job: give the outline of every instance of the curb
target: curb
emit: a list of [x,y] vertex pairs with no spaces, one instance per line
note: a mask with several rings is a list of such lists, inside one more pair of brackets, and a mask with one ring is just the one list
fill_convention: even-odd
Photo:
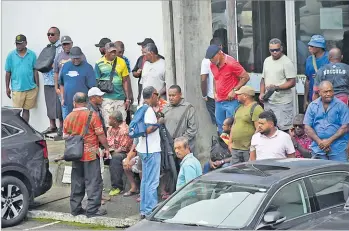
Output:
[[103,216],[99,217],[87,218],[86,216],[82,215],[74,216],[68,213],[56,212],[40,210],[30,210],[32,211],[28,211],[27,218],[31,218],[52,219],[55,220],[67,222],[73,222],[85,224],[90,224],[107,227],[120,228],[126,228],[131,226],[137,223],[139,220],[127,218],[123,219],[116,218],[104,217]]

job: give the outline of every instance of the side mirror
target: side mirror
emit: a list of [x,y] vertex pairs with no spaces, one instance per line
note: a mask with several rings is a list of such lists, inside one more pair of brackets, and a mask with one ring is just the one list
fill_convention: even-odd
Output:
[[274,228],[274,226],[279,224],[285,221],[286,219],[287,218],[280,213],[282,212],[276,211],[270,211],[266,213],[263,218],[263,222],[262,222],[257,226],[257,230],[263,229]]

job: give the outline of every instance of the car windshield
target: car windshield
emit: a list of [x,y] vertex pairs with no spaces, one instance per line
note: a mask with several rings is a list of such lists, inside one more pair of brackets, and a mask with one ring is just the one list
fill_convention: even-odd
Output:
[[180,191],[172,198],[164,204],[154,216],[152,220],[159,221],[166,223],[174,223],[199,226],[205,226],[221,228],[230,228],[239,229],[244,227],[249,223],[266,194],[267,189],[244,185],[239,185],[232,182],[197,181],[188,185]]

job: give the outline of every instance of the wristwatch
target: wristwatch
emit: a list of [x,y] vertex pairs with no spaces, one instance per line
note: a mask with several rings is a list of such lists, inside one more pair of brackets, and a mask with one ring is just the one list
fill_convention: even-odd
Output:
[[206,96],[202,96],[203,99],[207,99],[207,94]]
[[295,143],[294,145],[295,149],[298,149],[298,143]]
[[221,159],[221,164],[224,164],[225,162],[224,158],[222,161]]

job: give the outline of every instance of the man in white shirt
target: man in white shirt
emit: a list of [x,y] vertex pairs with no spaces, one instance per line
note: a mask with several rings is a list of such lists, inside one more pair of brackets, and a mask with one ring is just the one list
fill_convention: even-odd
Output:
[[275,114],[271,111],[264,111],[259,115],[258,126],[259,132],[253,135],[251,142],[250,153],[250,160],[272,159],[277,158],[295,158],[295,149],[292,141],[290,135],[276,128],[277,120]]
[[159,95],[155,88],[151,86],[143,88],[143,94],[144,104],[147,104],[149,107],[145,113],[144,118],[144,123],[149,125],[146,131],[148,137],[139,137],[139,141],[136,147],[137,152],[138,152],[142,162],[142,175],[140,195],[141,195],[140,208],[141,218],[145,218],[145,217],[150,215],[154,207],[157,205],[158,201],[157,189],[159,185],[160,172],[161,156],[160,136],[158,126],[154,126],[149,124],[159,124],[155,113],[152,107],[157,105],[158,97]]
[[[201,85],[202,97],[206,103],[206,106],[213,124],[216,124],[215,111],[215,102],[213,90],[213,83],[214,79],[210,66],[211,63],[209,59],[204,58],[202,61],[201,66]],[[216,45],[223,49],[222,43],[220,39],[216,37],[215,37],[211,39],[210,44],[211,45]]]
[[[158,50],[155,44],[154,43],[150,43],[146,45],[144,49],[146,62],[145,62],[143,67],[141,80],[140,82],[144,88],[151,86],[155,88],[161,97],[166,98],[166,94],[165,71],[165,60],[158,55]],[[140,103],[142,106],[143,102],[143,98],[142,97]]]

